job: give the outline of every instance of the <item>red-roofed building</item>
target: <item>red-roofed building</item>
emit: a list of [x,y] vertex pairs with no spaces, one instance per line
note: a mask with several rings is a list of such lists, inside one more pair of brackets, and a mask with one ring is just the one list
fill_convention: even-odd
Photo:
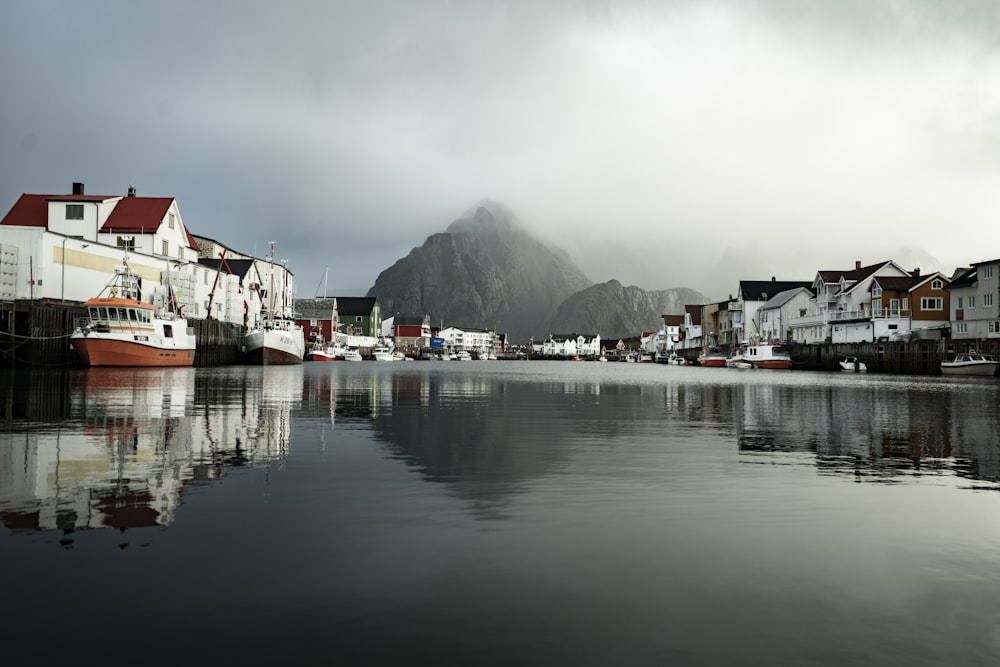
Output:
[[[169,303],[178,303],[186,316],[197,319],[211,317],[243,326],[259,318],[266,293],[278,294],[277,301],[284,304],[292,303],[292,274],[282,265],[273,265],[265,260],[251,258],[237,270],[221,260],[223,245],[207,241],[209,263],[198,262],[203,253],[198,240],[188,231],[173,197],[139,197],[131,186],[126,195],[85,195],[83,183],[74,183],[70,194],[23,194],[0,221],[0,300],[51,300],[82,302],[99,294],[126,257],[132,272],[141,279],[142,299],[159,307]],[[230,258],[247,256],[229,253]]]

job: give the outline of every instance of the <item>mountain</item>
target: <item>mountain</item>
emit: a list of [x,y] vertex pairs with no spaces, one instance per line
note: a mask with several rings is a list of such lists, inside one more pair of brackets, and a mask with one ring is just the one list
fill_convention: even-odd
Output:
[[598,334],[603,338],[624,338],[638,335],[641,331],[657,331],[663,326],[662,314],[683,314],[685,304],[705,304],[710,300],[698,291],[687,288],[676,288],[654,291],[647,291],[635,286],[623,286],[618,280],[611,280],[606,283],[594,285],[571,296],[560,305],[551,321],[548,333],[571,333]]
[[549,322],[560,304],[569,296],[591,285],[590,281],[562,250],[544,244],[522,229],[511,212],[495,202],[485,201],[448,226],[445,232],[432,235],[420,246],[380,274],[367,295],[379,298],[384,316],[399,314],[429,314],[437,325],[485,328],[508,334],[512,342],[526,342],[530,337],[550,332],[538,330]]

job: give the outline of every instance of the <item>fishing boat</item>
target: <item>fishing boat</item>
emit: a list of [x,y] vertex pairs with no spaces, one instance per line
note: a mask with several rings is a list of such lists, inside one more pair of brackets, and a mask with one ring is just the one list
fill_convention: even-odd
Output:
[[727,356],[722,350],[716,347],[704,347],[697,359],[699,365],[709,367],[723,367],[727,365]]
[[343,348],[338,345],[325,343],[321,341],[318,341],[310,347],[304,358],[308,361],[335,361],[343,359]]
[[743,368],[750,367],[760,369],[791,369],[792,363],[790,356],[786,350],[777,344],[762,342],[752,343],[737,348],[732,356],[727,359],[726,366],[736,368]]
[[70,345],[83,363],[89,366],[147,366],[152,367],[193,366],[196,348],[196,338],[193,330],[182,316],[171,291],[166,309],[156,309],[153,304],[141,300],[141,290],[138,278],[132,273],[126,258],[122,266],[116,267],[114,276],[98,295],[85,303],[88,317],[80,319],[70,338]]
[[244,349],[250,363],[266,365],[285,365],[302,363],[305,353],[304,330],[289,315],[287,308],[276,303],[274,272],[274,243],[271,241],[270,276],[270,287],[267,293],[269,301],[264,315],[245,336]]
[[992,376],[996,374],[1000,361],[991,355],[982,354],[970,349],[967,353],[957,354],[953,360],[940,362],[941,373],[945,375],[980,376]]
[[357,348],[349,347],[344,347],[342,354],[342,359],[346,361],[362,361],[363,357],[360,352]]

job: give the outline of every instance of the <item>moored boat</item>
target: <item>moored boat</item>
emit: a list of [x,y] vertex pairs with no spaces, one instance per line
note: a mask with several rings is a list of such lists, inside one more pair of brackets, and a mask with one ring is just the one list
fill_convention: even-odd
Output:
[[[84,364],[91,366],[140,366],[161,367],[194,365],[196,338],[186,319],[175,309],[158,310],[150,303],[142,301],[138,279],[131,272],[126,259],[121,267],[115,267],[115,275],[98,296],[86,301],[87,317],[80,320],[70,338],[70,345]],[[170,306],[176,302],[170,298]]]
[[863,373],[867,371],[866,363],[860,361],[857,357],[847,357],[840,361],[839,365],[842,371],[847,372],[852,372]]
[[790,356],[786,350],[777,344],[769,343],[752,343],[737,349],[731,357],[727,360],[726,365],[730,367],[743,368],[748,366],[759,369],[791,369],[792,363]]
[[727,358],[726,354],[716,347],[704,347],[697,359],[699,365],[709,367],[723,367],[727,365]]
[[955,355],[954,359],[940,362],[940,369],[942,374],[947,375],[974,376],[992,376],[996,374],[1000,361],[991,355],[978,353],[974,349],[967,352]]
[[270,274],[271,288],[267,290],[269,301],[265,315],[247,333],[244,340],[244,350],[249,363],[267,365],[285,365],[302,363],[305,353],[305,344],[303,328],[288,316],[288,309],[276,303],[274,271],[274,243],[271,243]]

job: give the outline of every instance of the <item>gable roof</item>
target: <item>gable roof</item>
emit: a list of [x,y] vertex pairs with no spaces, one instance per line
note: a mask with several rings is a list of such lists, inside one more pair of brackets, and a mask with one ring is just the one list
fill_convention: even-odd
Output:
[[665,326],[679,326],[683,325],[684,321],[684,315],[662,315]]
[[[253,264],[255,260],[237,259],[227,259],[224,264],[223,271],[227,265],[232,274],[238,276],[242,279],[245,278],[250,268]],[[198,263],[211,269],[218,271],[219,267],[222,262],[220,258],[199,258]]]
[[778,294],[787,290],[793,290],[801,287],[809,290],[812,286],[812,281],[778,281],[773,279],[769,281],[740,281],[739,293],[743,301],[765,301]]
[[974,286],[978,281],[978,274],[977,269],[974,265],[972,268],[967,268],[953,279],[948,286],[949,289],[968,287]]
[[911,290],[914,286],[925,281],[927,277],[917,277],[913,276],[905,277],[895,277],[877,276],[873,278],[872,285],[878,284],[884,290],[894,291],[899,292]]
[[71,195],[31,194],[23,193],[0,223],[0,225],[9,225],[39,227],[48,228],[48,202],[52,201],[67,202],[102,202],[109,199],[114,199],[116,196]]
[[793,298],[803,292],[812,298],[813,294],[810,289],[803,287],[787,290],[777,294],[769,299],[762,308],[770,310],[781,307]]
[[174,198],[132,197],[123,197],[114,207],[100,231],[104,233],[119,233],[123,232],[146,233],[153,233],[158,230],[172,203]]
[[314,306],[318,309],[325,309],[326,317],[332,312],[333,299],[336,299],[339,317],[350,316],[362,316],[367,317],[372,315],[377,301],[377,297],[337,297],[319,297],[311,299],[295,299],[296,310],[303,312],[313,312],[309,310]]
[[699,325],[701,324],[702,305],[685,305],[685,311],[690,317],[692,326]]

